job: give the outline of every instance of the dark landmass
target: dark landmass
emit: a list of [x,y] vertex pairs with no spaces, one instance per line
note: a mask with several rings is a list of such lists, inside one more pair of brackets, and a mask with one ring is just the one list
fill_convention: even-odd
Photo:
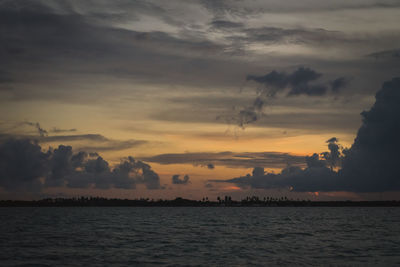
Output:
[[23,200],[0,200],[0,207],[400,207],[400,201],[348,201],[321,201],[299,200],[295,200],[284,198],[265,198],[261,199],[257,197],[248,197],[239,201],[232,200],[228,195],[224,198],[220,198],[216,201],[209,201],[207,197],[202,200],[194,200],[184,199],[179,197],[173,200],[136,199],[132,200],[128,199],[112,199],[96,197],[62,198],[48,198],[40,200],[25,201]]

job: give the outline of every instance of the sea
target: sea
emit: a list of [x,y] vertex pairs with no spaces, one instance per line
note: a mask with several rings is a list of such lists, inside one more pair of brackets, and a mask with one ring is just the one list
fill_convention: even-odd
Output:
[[0,211],[0,266],[279,266],[400,266],[400,208],[348,207],[103,207],[28,207],[10,208],[2,207]]

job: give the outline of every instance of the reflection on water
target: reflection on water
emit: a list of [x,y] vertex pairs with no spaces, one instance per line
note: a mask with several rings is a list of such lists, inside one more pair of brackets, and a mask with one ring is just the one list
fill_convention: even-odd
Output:
[[58,266],[62,265],[75,266],[87,265],[92,266],[160,265],[291,265],[400,265],[400,208],[239,208],[184,207],[180,208],[155,207],[151,208],[132,208],[98,207],[74,208],[0,208],[0,258],[1,266],[10,266],[30,264],[45,266]]

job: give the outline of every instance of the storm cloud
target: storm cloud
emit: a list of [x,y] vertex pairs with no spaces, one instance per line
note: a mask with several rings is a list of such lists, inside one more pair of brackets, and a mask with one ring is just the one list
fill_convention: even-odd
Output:
[[[370,110],[362,112],[363,121],[353,145],[348,149],[340,147],[338,143],[338,139],[334,137],[327,140],[329,151],[305,157],[307,165],[305,169],[295,166],[285,167],[280,174],[264,173],[264,169],[254,168],[254,174],[222,181],[236,184],[241,187],[264,188],[290,188],[295,191],[303,192],[324,191],[378,192],[400,190],[399,168],[398,167],[400,144],[400,76],[384,83],[381,90],[376,93],[376,101]],[[340,165],[342,169],[335,170]],[[212,182],[222,182],[214,180]]]

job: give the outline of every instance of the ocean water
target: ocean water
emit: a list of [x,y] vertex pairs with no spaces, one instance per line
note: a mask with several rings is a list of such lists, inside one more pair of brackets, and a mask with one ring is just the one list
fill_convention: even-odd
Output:
[[400,208],[364,208],[350,207],[346,208],[312,207],[285,208],[273,207],[236,208],[230,207],[120,207],[88,207],[42,208],[0,208],[0,266],[151,266],[155,265],[168,266],[245,266],[249,265],[262,266],[286,265],[299,266],[305,265],[372,266],[400,266]]

